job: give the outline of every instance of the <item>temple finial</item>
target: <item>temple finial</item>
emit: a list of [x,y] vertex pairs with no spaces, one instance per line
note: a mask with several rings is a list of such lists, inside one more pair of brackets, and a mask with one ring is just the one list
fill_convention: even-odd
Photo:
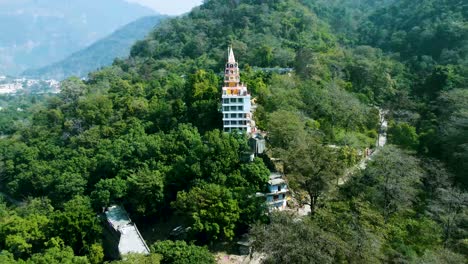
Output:
[[234,63],[236,62],[234,54],[232,47],[232,46],[231,44],[228,48],[228,63]]

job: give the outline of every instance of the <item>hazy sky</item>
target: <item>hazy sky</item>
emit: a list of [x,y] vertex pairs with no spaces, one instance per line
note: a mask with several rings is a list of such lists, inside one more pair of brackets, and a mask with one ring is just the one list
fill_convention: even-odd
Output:
[[203,0],[126,0],[132,2],[137,2],[141,4],[152,8],[158,12],[162,14],[174,15],[178,15],[190,11],[194,7],[201,4]]

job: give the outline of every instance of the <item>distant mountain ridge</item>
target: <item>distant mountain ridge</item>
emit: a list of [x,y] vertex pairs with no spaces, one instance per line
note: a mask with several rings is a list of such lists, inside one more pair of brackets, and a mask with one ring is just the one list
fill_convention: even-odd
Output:
[[7,75],[16,75],[27,69],[41,67],[60,60],[106,36],[126,24],[139,18],[155,14],[154,10],[123,0],[86,0],[74,1],[52,0],[43,1],[31,0],[12,0],[4,1],[0,0],[0,48],[0,74]]
[[160,15],[141,18],[124,26],[108,36],[98,41],[84,49],[73,54],[61,61],[41,68],[27,70],[22,74],[29,77],[45,79],[56,79],[61,80],[71,76],[85,77],[90,72],[111,64],[115,58],[124,58],[128,57],[132,45],[138,40],[142,39],[165,17]]

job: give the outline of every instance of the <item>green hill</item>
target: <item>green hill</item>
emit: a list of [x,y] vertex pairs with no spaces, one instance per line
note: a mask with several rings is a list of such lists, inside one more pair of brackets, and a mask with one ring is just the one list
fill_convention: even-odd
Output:
[[412,1],[406,0],[404,1],[397,1],[392,5],[376,10],[369,18],[369,22],[361,26],[360,31],[361,41],[373,46],[379,47],[386,51],[398,52],[404,60],[409,60],[424,56],[429,57],[435,61],[445,64],[457,64],[468,60],[468,27],[467,23],[468,15],[468,6],[465,0],[440,0]]
[[[0,122],[10,135],[0,139],[0,190],[13,205],[0,202],[0,263],[41,263],[55,259],[59,262],[101,263],[103,259],[101,227],[96,216],[108,205],[121,204],[141,228],[153,254],[149,256],[134,256],[121,262],[184,263],[215,263],[214,257],[209,252],[232,252],[236,241],[248,232],[253,242],[253,250],[263,256],[266,263],[464,263],[467,255],[466,217],[468,212],[466,187],[468,96],[463,64],[443,64],[432,54],[421,55],[420,68],[399,54],[405,50],[374,47],[366,38],[374,38],[373,29],[382,11],[397,8],[408,1],[351,1],[335,10],[336,2],[318,12],[327,1],[293,0],[209,0],[186,15],[166,20],[132,47],[129,58],[115,60],[113,65],[91,73],[86,80],[71,77],[61,83],[61,93],[27,109],[33,113],[28,118],[9,116],[7,122]],[[241,67],[241,79],[257,103],[254,117],[259,129],[266,131],[267,153],[250,160],[248,140],[245,135],[222,132],[221,95],[228,45],[232,45]],[[262,193],[271,192],[267,188],[270,170],[282,170],[290,190],[290,211],[265,214],[267,205]],[[366,15],[354,19],[354,27],[346,30],[337,22],[343,13]],[[187,231],[182,235],[191,243],[164,241],[174,227]],[[459,12],[447,0],[438,5],[446,14]],[[380,134],[388,133],[388,145],[382,148],[375,147]],[[425,13],[428,5],[411,5],[415,10],[408,13]],[[416,24],[434,23],[438,21],[409,19]],[[455,42],[451,53],[463,48],[463,42]],[[385,132],[380,114],[384,114],[389,126]],[[380,3],[362,9],[362,3]],[[311,214],[300,216],[308,207]],[[439,30],[450,30],[444,23]]]
[[24,72],[23,75],[34,78],[53,79],[61,80],[71,76],[85,77],[90,72],[105,66],[111,65],[114,59],[119,58],[125,58],[129,55],[131,46],[138,40],[142,39],[165,17],[159,16],[141,18],[124,26],[108,36],[94,43],[88,47],[71,55],[63,60],[48,66],[37,69],[31,69]]

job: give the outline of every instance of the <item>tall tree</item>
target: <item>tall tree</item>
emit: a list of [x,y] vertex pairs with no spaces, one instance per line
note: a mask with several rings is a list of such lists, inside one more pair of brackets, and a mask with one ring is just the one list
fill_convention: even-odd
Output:
[[87,197],[81,196],[77,196],[65,203],[63,211],[56,211],[51,217],[53,221],[53,225],[51,227],[51,233],[55,236],[60,237],[65,243],[67,245],[71,246],[77,254],[87,253],[88,249],[101,238],[101,230],[102,230],[100,222],[92,208],[90,199]]
[[420,179],[422,175],[422,171],[418,164],[418,160],[393,146],[387,146],[378,153],[363,173],[365,175],[361,178],[362,190],[362,194],[366,197],[381,210],[386,222],[394,214],[403,210],[409,209],[416,200],[420,183]]
[[164,176],[163,172],[156,170],[151,170],[147,167],[145,167],[140,169],[136,172],[131,175],[128,179],[129,189],[129,201],[134,209],[136,211],[141,215],[152,215],[156,213],[163,200],[164,196]]
[[219,99],[221,95],[219,87],[220,85],[218,77],[211,71],[199,70],[190,76],[187,83],[186,100],[188,107],[187,112],[188,110],[189,121],[197,127],[201,131],[206,131],[218,127],[221,123],[221,115],[219,111]]
[[349,200],[329,202],[317,210],[313,218],[313,222],[324,231],[335,235],[346,242],[346,249],[343,257],[350,263],[379,263],[383,256],[382,250],[384,246],[386,232],[383,218],[379,212],[371,207],[370,203],[353,198]]
[[323,146],[312,139],[308,139],[303,142],[296,142],[296,145],[288,150],[284,156],[285,168],[285,172],[293,185],[295,185],[306,192],[308,196],[306,203],[310,204],[312,213],[314,212],[320,196],[327,191],[334,181],[336,182],[343,172],[343,167],[341,163],[338,159],[338,154],[333,151],[328,146]]
[[346,251],[346,243],[337,237],[318,228],[313,224],[309,218],[300,220],[291,215],[283,212],[272,215],[270,224],[265,226],[261,225],[254,226],[250,233],[253,239],[253,250],[257,252],[263,253],[267,256],[263,263],[296,263],[300,264],[321,263],[319,264],[338,263],[344,260],[342,257],[344,251]]
[[446,246],[450,245],[455,246],[461,239],[465,238],[468,234],[464,226],[468,220],[468,194],[462,190],[453,187],[437,189],[438,198],[431,203],[428,210],[429,215],[436,221],[441,224],[443,231],[443,239]]
[[239,219],[240,210],[237,201],[233,199],[231,192],[227,188],[213,184],[207,184],[193,188],[188,192],[183,191],[178,193],[177,200],[171,204],[178,212],[187,218],[194,232],[198,235],[201,240],[206,242],[210,241],[212,242],[219,239],[223,239],[232,240],[234,236],[234,229],[236,224]]
[[151,246],[151,251],[157,254],[162,255],[162,264],[188,264],[192,263],[207,264],[214,264],[215,262],[214,256],[209,252],[207,248],[197,246],[192,244],[188,244],[184,241],[175,241],[175,242],[167,240],[168,241],[157,242]]

